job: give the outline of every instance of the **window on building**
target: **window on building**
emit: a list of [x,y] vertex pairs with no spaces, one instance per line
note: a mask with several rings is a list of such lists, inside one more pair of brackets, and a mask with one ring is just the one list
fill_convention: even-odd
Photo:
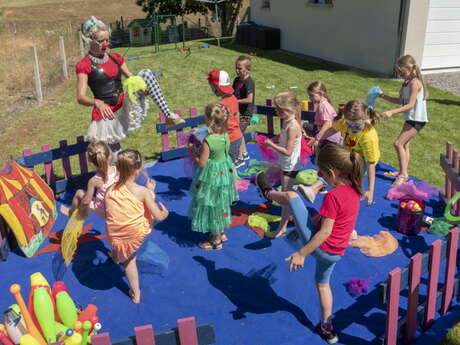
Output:
[[333,0],[309,0],[310,5],[311,4],[326,5],[331,5],[333,4]]
[[262,0],[262,8],[265,9],[270,9],[270,0]]

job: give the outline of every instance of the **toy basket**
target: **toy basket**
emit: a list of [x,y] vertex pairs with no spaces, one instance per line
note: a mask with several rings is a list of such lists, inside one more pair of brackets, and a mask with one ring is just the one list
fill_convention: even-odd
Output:
[[423,201],[414,199],[409,199],[400,199],[399,203],[397,219],[397,230],[401,233],[408,235],[416,235],[420,232],[425,208],[425,204]]

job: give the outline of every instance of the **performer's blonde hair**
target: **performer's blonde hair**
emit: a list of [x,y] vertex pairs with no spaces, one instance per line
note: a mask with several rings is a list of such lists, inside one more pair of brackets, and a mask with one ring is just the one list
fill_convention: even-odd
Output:
[[80,35],[85,43],[89,45],[92,40],[96,38],[97,33],[101,31],[106,31],[110,33],[111,31],[109,26],[108,26],[100,20],[93,16],[91,16],[91,18],[85,22],[82,26],[81,30]]

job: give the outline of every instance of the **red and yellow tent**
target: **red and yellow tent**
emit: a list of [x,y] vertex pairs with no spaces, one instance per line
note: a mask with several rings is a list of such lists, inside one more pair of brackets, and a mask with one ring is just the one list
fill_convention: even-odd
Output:
[[49,186],[33,171],[23,167],[13,161],[7,161],[0,173],[0,214],[6,221],[13,232],[21,249],[27,257],[33,256],[48,235],[54,224],[57,214],[55,200],[53,192]]

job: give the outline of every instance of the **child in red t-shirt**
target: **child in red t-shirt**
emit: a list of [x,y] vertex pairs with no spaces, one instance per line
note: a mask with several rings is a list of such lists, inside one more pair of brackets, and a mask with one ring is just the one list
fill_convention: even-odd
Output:
[[244,165],[244,161],[239,159],[240,148],[243,134],[240,128],[239,107],[237,98],[233,95],[234,91],[231,85],[228,73],[222,70],[213,70],[208,72],[208,81],[212,90],[217,96],[221,98],[220,103],[226,106],[229,112],[229,116],[227,124],[227,130],[230,140],[229,154],[236,168]]
[[[261,192],[267,199],[275,201],[282,205],[289,205],[294,216],[296,227],[295,234],[299,236],[305,245],[298,251],[289,256],[285,261],[290,261],[289,272],[303,267],[305,258],[311,254],[316,260],[316,271],[315,275],[316,285],[319,295],[322,319],[315,329],[330,344],[337,342],[338,338],[333,329],[331,321],[333,299],[329,280],[334,267],[344,254],[351,236],[356,237],[354,229],[359,210],[360,198],[363,194],[362,184],[363,160],[356,152],[348,150],[336,144],[328,144],[319,151],[317,162],[319,173],[333,189],[325,196],[317,217],[318,225],[317,230],[308,216],[308,212],[303,202],[297,193],[293,191],[282,192],[274,191],[264,171],[256,175],[256,183]],[[304,186],[300,185],[298,190],[302,195]]]

